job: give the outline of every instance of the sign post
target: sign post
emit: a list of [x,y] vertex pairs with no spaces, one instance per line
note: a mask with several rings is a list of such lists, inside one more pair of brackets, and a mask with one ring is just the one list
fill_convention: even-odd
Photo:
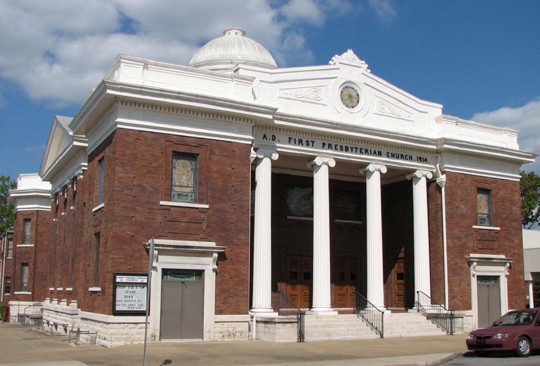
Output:
[[154,243],[154,237],[150,241],[149,251],[148,258],[148,280],[147,284],[146,303],[145,327],[144,346],[144,356],[143,365],[146,366],[147,357],[147,344],[148,322],[149,313],[150,305],[149,307],[150,301],[151,285],[152,269],[153,265]]

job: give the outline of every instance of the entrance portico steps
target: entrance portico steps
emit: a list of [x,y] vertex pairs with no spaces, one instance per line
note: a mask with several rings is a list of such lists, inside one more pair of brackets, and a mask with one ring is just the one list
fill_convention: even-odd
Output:
[[396,312],[384,315],[384,338],[410,337],[419,336],[442,336],[447,335],[446,331],[434,324],[420,313],[410,311],[412,312]]
[[360,318],[356,314],[322,315],[309,314],[305,316],[305,342],[315,341],[336,340],[346,340],[369,339],[379,338],[379,335],[374,331]]
[[[305,341],[344,340],[369,339],[379,338],[379,335],[369,327],[370,326],[355,314],[341,314],[332,316],[305,315]],[[431,336],[446,335],[446,332],[435,325],[421,314],[414,312],[408,312],[404,313],[386,313],[384,316],[384,338],[410,337],[419,336]]]

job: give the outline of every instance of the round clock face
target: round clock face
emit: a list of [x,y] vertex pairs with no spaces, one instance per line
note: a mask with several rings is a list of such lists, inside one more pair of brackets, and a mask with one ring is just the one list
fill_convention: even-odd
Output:
[[348,85],[347,85],[343,87],[342,88],[340,93],[342,104],[348,108],[352,109],[356,108],[359,104],[360,100],[360,96],[358,90],[352,86]]

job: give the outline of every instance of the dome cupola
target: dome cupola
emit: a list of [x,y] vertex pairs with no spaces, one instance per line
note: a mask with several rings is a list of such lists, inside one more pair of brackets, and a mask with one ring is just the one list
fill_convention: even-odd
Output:
[[190,61],[189,66],[216,71],[232,71],[235,65],[242,64],[268,68],[275,68],[278,66],[269,51],[257,42],[245,36],[245,31],[240,28],[228,28],[223,32],[223,36],[211,40],[197,51]]

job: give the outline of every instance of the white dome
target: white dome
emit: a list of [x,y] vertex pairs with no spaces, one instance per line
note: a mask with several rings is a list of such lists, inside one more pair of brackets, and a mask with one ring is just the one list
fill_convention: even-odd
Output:
[[229,28],[224,31],[222,36],[210,41],[196,52],[190,61],[189,66],[213,70],[231,70],[236,64],[245,64],[268,68],[276,68],[277,65],[271,54],[261,45],[255,41],[245,36],[245,31],[240,28]]

